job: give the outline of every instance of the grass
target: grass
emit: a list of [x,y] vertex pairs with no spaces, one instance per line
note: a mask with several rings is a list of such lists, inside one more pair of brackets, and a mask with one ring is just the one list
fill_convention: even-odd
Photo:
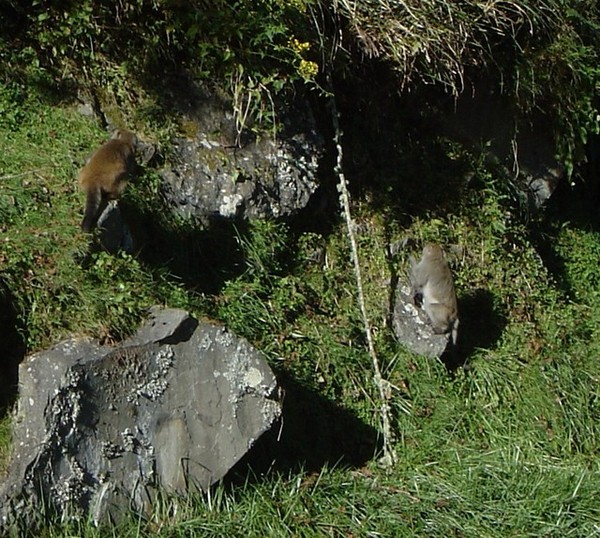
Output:
[[[548,215],[537,223],[542,235],[525,225],[494,172],[472,160],[478,182],[469,185],[452,213],[430,211],[403,225],[393,218],[393,203],[385,213],[365,195],[353,204],[367,304],[384,373],[390,382],[397,465],[387,472],[376,465],[378,405],[358,307],[347,238],[342,223],[334,223],[328,234],[299,230],[279,222],[262,222],[210,232],[187,229],[183,222],[164,232],[179,251],[187,252],[202,234],[216,233],[205,244],[228,235],[226,254],[217,267],[203,267],[204,252],[177,260],[175,253],[151,261],[145,256],[111,255],[90,251],[88,238],[77,230],[84,202],[73,179],[86,154],[106,135],[68,105],[55,106],[32,98],[21,101],[14,118],[0,121],[0,228],[0,278],[12,295],[22,340],[28,353],[43,348],[72,333],[87,333],[110,342],[132,331],[148,307],[156,303],[187,308],[199,316],[216,318],[261,349],[286,388],[286,412],[281,441],[267,439],[254,450],[251,473],[244,461],[231,479],[203,495],[161,500],[149,520],[128,519],[115,527],[96,527],[85,521],[47,522],[37,536],[338,536],[587,537],[600,535],[600,463],[600,369],[598,358],[600,236],[595,228]],[[393,339],[388,324],[390,281],[405,270],[408,252],[429,239],[464,247],[452,259],[461,310],[461,357],[468,365],[450,372],[442,363],[411,354]],[[155,191],[153,171],[148,169],[129,191],[127,201],[135,205]],[[0,473],[6,464],[10,439],[7,417],[0,425]],[[413,239],[393,257],[385,253],[406,236]],[[210,293],[202,286],[206,275],[213,275]],[[154,205],[146,201],[145,218],[151,218]]]
[[[113,257],[89,249],[88,237],[77,230],[84,201],[76,185],[77,172],[92,148],[106,137],[98,128],[78,114],[75,109],[45,106],[35,100],[23,106],[21,119],[16,125],[5,125],[0,134],[1,145],[6,149],[0,159],[0,210],[3,232],[3,241],[0,257],[3,281],[13,293],[29,351],[34,351],[71,332],[89,332],[108,339],[122,337],[142,315],[145,309],[138,300],[140,295],[148,299],[158,291],[159,295],[164,292],[163,283],[177,296],[177,287],[166,282],[159,273],[148,273],[135,258],[124,254]],[[102,326],[98,326],[98,319],[112,320]]]

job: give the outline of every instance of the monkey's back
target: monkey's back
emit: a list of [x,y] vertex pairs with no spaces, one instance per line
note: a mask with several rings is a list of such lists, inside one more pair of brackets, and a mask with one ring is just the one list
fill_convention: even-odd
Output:
[[110,139],[94,152],[84,167],[80,171],[78,180],[81,187],[85,189],[87,186],[99,187],[107,191],[112,190],[114,183],[122,180],[130,173],[133,166],[133,162],[134,154],[132,145],[127,141],[119,139]]
[[426,307],[432,305],[442,305],[447,308],[452,312],[451,317],[456,317],[457,313],[457,306],[456,295],[451,271],[447,262],[443,256],[436,256],[435,258],[431,257],[428,260],[429,265],[426,273],[423,277],[425,284],[422,290],[423,300]]
[[[421,260],[417,263],[411,258],[412,271],[411,276],[415,304],[423,309],[427,315],[435,334],[452,333],[452,342],[456,344],[458,324],[458,308],[455,290],[451,271],[443,251],[438,244],[427,244],[423,250]],[[421,304],[416,303],[419,295]]]

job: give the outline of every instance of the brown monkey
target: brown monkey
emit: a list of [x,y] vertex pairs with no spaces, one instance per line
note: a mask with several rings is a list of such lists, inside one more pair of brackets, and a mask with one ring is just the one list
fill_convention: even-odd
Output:
[[125,188],[128,175],[132,173],[135,166],[135,157],[134,152],[137,141],[136,135],[128,130],[118,129],[114,133],[111,139],[106,142],[92,154],[80,172],[78,181],[81,188],[86,194],[85,214],[81,225],[82,231],[89,232],[93,228],[109,200],[117,199]]
[[411,274],[412,294],[416,304],[419,297],[421,301],[420,305],[427,315],[429,319],[434,332],[440,334],[451,332],[452,343],[457,344],[457,333],[459,322],[458,318],[457,301],[452,275],[442,249],[438,244],[428,244],[424,247],[421,259],[418,263],[411,258],[412,270]]

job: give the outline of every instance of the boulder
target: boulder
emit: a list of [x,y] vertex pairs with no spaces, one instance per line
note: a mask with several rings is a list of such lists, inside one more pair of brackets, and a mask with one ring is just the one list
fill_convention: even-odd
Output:
[[212,217],[252,219],[292,216],[306,206],[318,186],[317,173],[319,159],[324,149],[323,139],[317,131],[308,105],[280,107],[276,112],[278,132],[262,132],[260,136],[252,134],[233,112],[235,106],[226,99],[221,99],[215,94],[190,82],[189,101],[184,108],[181,97],[175,99],[182,113],[187,135],[173,139],[168,161],[160,173],[162,181],[162,194],[175,214],[187,218],[191,217],[205,223]]
[[395,336],[405,347],[414,353],[434,358],[440,358],[448,346],[450,339],[450,334],[435,334],[432,328],[426,313],[415,305],[411,293],[411,288],[409,284],[400,282],[397,288],[392,316],[392,325]]
[[0,491],[0,530],[31,527],[43,507],[64,517],[87,516],[97,523],[107,518],[118,519],[128,508],[149,516],[158,492],[182,494],[195,490],[205,490],[224,476],[281,414],[281,404],[276,380],[261,353],[223,327],[198,321],[183,310],[152,309],[150,319],[128,340],[114,346],[107,346],[86,338],[70,338],[49,349],[30,356],[20,366],[20,393],[14,422],[13,457],[8,476]]
[[99,230],[98,239],[102,249],[110,253],[115,254],[121,250],[132,255],[135,250],[133,237],[131,231],[124,218],[118,204],[118,201],[110,201],[98,219],[97,226]]

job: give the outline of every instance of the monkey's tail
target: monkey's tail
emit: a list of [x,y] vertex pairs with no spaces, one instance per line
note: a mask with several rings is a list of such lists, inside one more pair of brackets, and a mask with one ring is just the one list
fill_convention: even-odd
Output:
[[452,327],[451,336],[452,343],[455,347],[457,344],[458,328],[459,324],[459,320],[457,317],[454,322]]
[[86,203],[84,217],[81,224],[81,229],[85,232],[90,232],[96,223],[99,216],[98,213],[100,207],[102,196],[101,188],[92,188],[87,191],[86,196]]

